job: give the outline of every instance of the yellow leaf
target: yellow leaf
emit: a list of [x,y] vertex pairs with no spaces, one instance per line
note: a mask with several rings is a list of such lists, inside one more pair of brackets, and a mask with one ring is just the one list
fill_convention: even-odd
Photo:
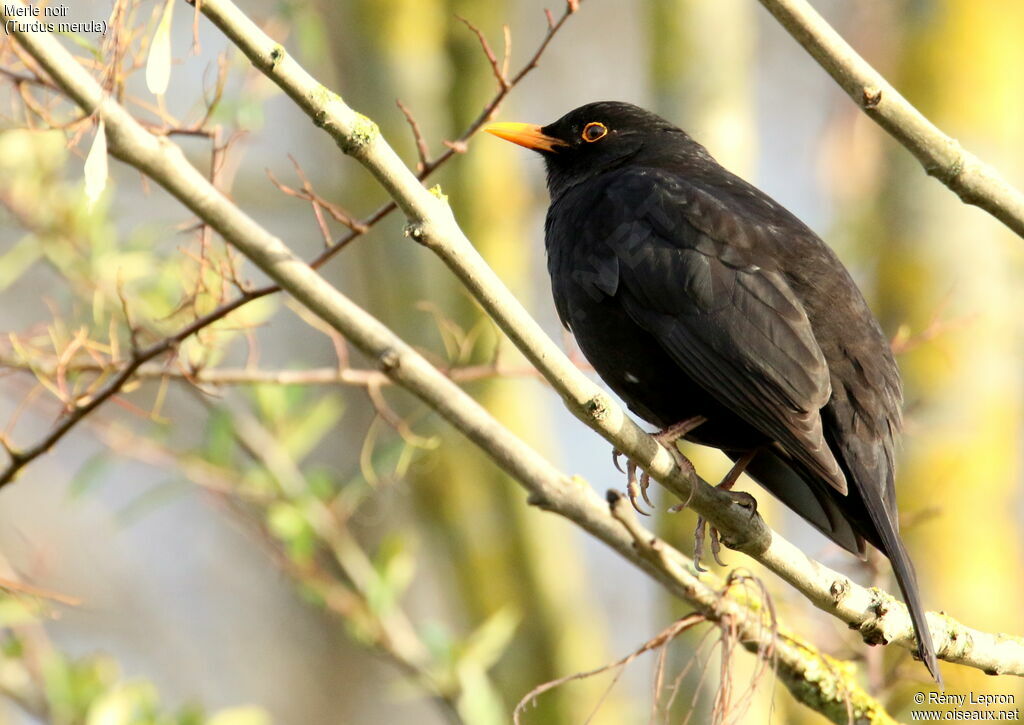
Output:
[[268,713],[261,708],[252,706],[244,706],[219,710],[208,721],[208,725],[270,725],[271,721]]
[[106,185],[108,173],[107,152],[107,147],[104,122],[101,120],[98,126],[96,134],[84,165],[85,191],[90,210],[101,195]]
[[174,0],[168,0],[153,38],[146,64],[146,80],[148,89],[155,95],[163,95],[167,90],[169,83],[171,60],[170,34]]
[[95,699],[89,708],[85,721],[87,725],[132,725],[143,721],[141,714],[153,708],[157,701],[157,695],[154,687],[150,682],[117,682],[112,688]]

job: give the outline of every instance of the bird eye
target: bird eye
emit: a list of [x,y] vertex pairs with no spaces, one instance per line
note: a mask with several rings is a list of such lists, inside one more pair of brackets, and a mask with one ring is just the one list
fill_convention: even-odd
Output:
[[599,140],[605,136],[608,132],[607,126],[599,122],[591,122],[586,125],[583,130],[581,136],[584,141],[591,143]]

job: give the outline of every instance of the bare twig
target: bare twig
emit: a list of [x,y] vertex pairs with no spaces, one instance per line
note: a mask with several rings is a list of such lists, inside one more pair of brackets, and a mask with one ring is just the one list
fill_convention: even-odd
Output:
[[498,60],[484,34],[478,27],[464,17],[456,15],[456,18],[463,23],[477,36],[484,54],[490,65],[494,76],[500,89],[507,92],[510,88],[510,83],[504,68],[504,64]]
[[[265,512],[273,503],[285,500],[277,491],[255,496],[237,471],[162,446],[129,431],[112,427],[102,432],[104,442],[119,453],[151,465],[182,470],[191,481],[222,500],[241,523],[254,533],[275,564],[298,584],[318,594],[327,610],[351,622],[358,622],[366,636],[360,640],[404,671],[431,696],[451,722],[461,722],[456,707],[457,691],[440,682],[429,651],[403,610],[396,602],[383,612],[369,603],[372,592],[381,590],[379,575],[368,556],[339,517],[333,514],[327,505],[314,498],[302,499],[318,542],[344,574],[344,584],[324,570],[315,557],[301,563],[283,551],[279,540],[267,530]],[[271,433],[250,416],[233,411],[237,424],[233,428],[237,441],[247,454],[276,478],[292,479],[281,489],[290,488],[300,497],[309,487],[296,463]],[[253,517],[237,505],[241,500],[258,506],[263,515]]]
[[68,606],[77,606],[81,604],[81,600],[78,598],[4,577],[0,577],[0,590],[11,594],[28,596],[48,600]]
[[[176,366],[160,363],[147,363],[136,368],[133,377],[137,379],[168,379],[209,386],[237,386],[267,384],[308,386],[313,385],[339,385],[355,387],[388,386],[394,384],[390,377],[378,370],[353,368],[345,366],[304,369],[265,369],[253,367],[229,368],[192,368],[178,361]],[[533,366],[504,364],[493,362],[440,368],[454,382],[465,383],[494,378],[541,378]],[[31,362],[0,353],[0,368],[30,372],[49,378],[57,376],[57,363],[33,359]],[[122,363],[114,361],[71,361],[64,366],[64,374],[97,374],[102,376],[121,372]],[[584,365],[582,370],[591,371],[590,366]]]
[[[554,38],[559,32],[571,15],[579,9],[579,0],[574,0],[567,3],[563,14],[556,21],[550,11],[544,10],[547,19],[548,29],[535,51],[523,66],[509,80],[503,66],[497,72],[507,79],[506,83],[499,82],[499,89],[478,115],[457,139],[445,142],[447,150],[436,158],[426,163],[424,168],[418,175],[421,180],[425,178],[454,155],[465,151],[470,138],[495,117],[506,97],[528,74],[538,66],[541,58]],[[489,63],[493,55],[493,51],[488,58]],[[506,49],[511,45],[509,40]]]
[[416,168],[417,174],[422,174],[426,168],[429,161],[430,152],[427,144],[419,124],[409,109],[403,104],[401,100],[396,99],[396,104],[403,114],[408,124],[413,135],[417,151],[418,159]]
[[613,670],[620,670],[647,652],[663,649],[681,634],[706,621],[706,617],[698,613],[690,613],[674,622],[662,631],[629,654],[616,661],[585,672],[576,673],[540,684],[523,696],[513,711],[513,722],[519,725],[523,711],[542,694],[569,682],[589,678]]
[[369,230],[366,225],[357,220],[350,214],[338,205],[327,200],[316,193],[310,181],[301,167],[293,157],[289,155],[297,174],[303,185],[303,191],[307,199],[315,205],[325,209],[335,220],[355,232],[365,233]]

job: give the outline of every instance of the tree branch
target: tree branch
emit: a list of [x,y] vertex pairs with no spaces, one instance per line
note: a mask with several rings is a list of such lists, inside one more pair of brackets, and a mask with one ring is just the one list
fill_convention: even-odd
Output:
[[[338,385],[354,387],[389,386],[393,381],[382,371],[339,366],[302,369],[268,369],[253,367],[225,368],[204,368],[192,369],[184,364],[174,367],[160,363],[139,364],[130,374],[130,378],[153,380],[169,379],[210,386],[238,386],[263,384],[284,385]],[[55,377],[60,370],[63,374],[79,374],[118,375],[123,373],[124,366],[113,361],[109,364],[86,362],[63,365],[53,362],[27,361],[0,354],[0,368],[30,372],[50,378]],[[531,366],[507,365],[497,362],[438,368],[453,381],[465,383],[499,377],[506,378],[540,378],[539,373]]]
[[1008,183],[995,169],[964,149],[956,140],[946,135],[914,107],[840,36],[814,9],[806,0],[759,0],[762,4],[810,55],[817,61],[864,112],[919,160],[928,174],[935,177],[967,203],[980,207],[1001,221],[1018,235],[1024,238],[1024,195]]

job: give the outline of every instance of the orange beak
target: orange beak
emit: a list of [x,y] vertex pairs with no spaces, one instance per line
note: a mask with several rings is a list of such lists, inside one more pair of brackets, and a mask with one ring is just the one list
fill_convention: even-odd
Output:
[[507,122],[491,124],[485,127],[485,131],[501,138],[533,150],[550,152],[561,146],[568,146],[566,142],[543,133],[540,126],[534,124]]

